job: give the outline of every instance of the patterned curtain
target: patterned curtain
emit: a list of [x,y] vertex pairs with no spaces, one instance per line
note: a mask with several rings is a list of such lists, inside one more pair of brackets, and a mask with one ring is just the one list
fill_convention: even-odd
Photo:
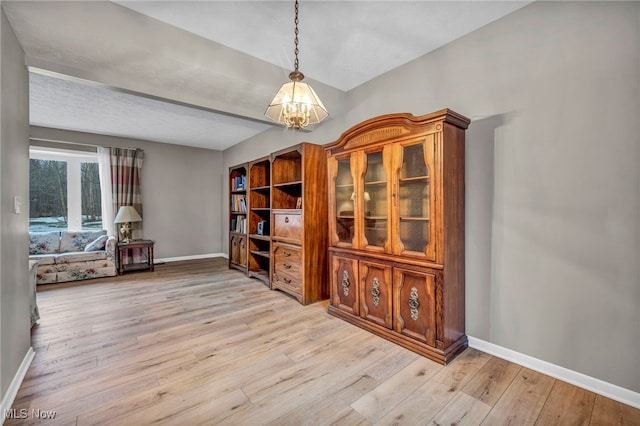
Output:
[[[141,170],[144,157],[144,151],[139,149],[110,148],[111,160],[111,176],[114,213],[117,213],[120,207],[126,205],[130,205],[134,207],[143,219],[141,184]],[[124,255],[122,259],[123,263],[140,263],[142,260],[142,250],[133,250],[133,256],[132,260],[128,255]],[[142,236],[142,222],[132,223],[132,239],[140,239]]]
[[114,222],[115,215],[113,209],[112,183],[111,176],[111,154],[109,148],[99,147],[97,149],[99,161],[99,174],[101,193],[102,225],[103,229],[107,230],[107,235],[117,235]]

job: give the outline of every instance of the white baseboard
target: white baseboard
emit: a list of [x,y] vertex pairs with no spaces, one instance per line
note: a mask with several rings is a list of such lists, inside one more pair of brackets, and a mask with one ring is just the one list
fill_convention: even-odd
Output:
[[497,345],[474,337],[468,336],[469,346],[484,352],[512,362],[555,378],[614,400],[640,409],[640,393],[635,392],[583,374],[512,350]]
[[211,258],[221,257],[228,258],[228,255],[225,253],[213,253],[209,254],[195,255],[175,257],[155,259],[154,264],[166,263],[169,262],[182,261],[202,259]]
[[19,389],[23,381],[28,369],[32,362],[35,356],[35,351],[30,346],[20,366],[10,384],[1,402],[2,415],[0,425],[4,424],[8,411],[12,406]]

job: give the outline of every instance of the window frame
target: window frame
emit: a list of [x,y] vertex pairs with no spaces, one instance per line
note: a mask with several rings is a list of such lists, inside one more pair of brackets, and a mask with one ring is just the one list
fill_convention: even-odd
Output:
[[[95,163],[99,164],[99,157],[97,152],[79,151],[64,149],[35,146],[31,146],[29,150],[29,159],[67,162],[67,231],[82,231],[82,196],[81,163]],[[102,218],[102,223],[101,227],[104,228],[104,218]]]

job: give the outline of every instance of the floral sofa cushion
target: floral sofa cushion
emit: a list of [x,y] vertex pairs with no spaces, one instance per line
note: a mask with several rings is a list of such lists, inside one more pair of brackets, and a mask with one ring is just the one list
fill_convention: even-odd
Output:
[[75,252],[61,253],[55,257],[55,264],[64,264],[80,262],[84,262],[98,260],[106,259],[107,255],[106,251],[102,250],[103,251],[79,252]]
[[106,234],[99,237],[88,244],[86,246],[84,249],[85,252],[104,250],[105,248],[106,243],[108,239],[108,237]]
[[97,260],[90,261],[71,263],[60,263],[55,265],[55,269],[59,272],[66,272],[80,269],[87,270],[95,270],[108,267],[112,265],[112,263],[106,259],[99,259]]
[[37,232],[29,233],[30,238],[29,249],[29,255],[54,254],[60,252],[60,234],[59,230],[54,232]]
[[116,275],[114,272],[114,267],[108,266],[109,267],[97,268],[71,268],[67,270],[63,271],[59,271],[56,278],[57,282],[64,282],[81,280],[97,278]]
[[106,230],[100,230],[98,231],[80,231],[76,232],[68,231],[62,231],[60,243],[60,252],[71,252],[84,251],[85,247],[99,237],[106,234]]
[[55,263],[55,256],[49,255],[43,254],[45,255],[31,255],[30,254],[29,259],[34,261],[38,261],[38,266],[49,265],[51,265]]
[[[56,283],[117,275],[116,260],[116,238],[112,236],[107,236],[106,230],[92,231],[70,232],[66,231],[49,233],[30,233],[30,260],[38,261],[36,280],[36,284],[45,284]],[[102,250],[92,251],[83,251],[88,244],[98,239],[107,239]]]

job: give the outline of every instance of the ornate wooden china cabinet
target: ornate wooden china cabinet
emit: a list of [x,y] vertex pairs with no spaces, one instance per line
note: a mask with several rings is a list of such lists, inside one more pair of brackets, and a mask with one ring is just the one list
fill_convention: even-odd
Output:
[[464,156],[465,132],[470,120],[446,108],[428,115],[390,114],[364,121],[348,130],[335,142],[325,146],[328,158],[330,282],[331,298],[329,313],[370,331],[438,362],[447,363],[467,346],[464,313]]

